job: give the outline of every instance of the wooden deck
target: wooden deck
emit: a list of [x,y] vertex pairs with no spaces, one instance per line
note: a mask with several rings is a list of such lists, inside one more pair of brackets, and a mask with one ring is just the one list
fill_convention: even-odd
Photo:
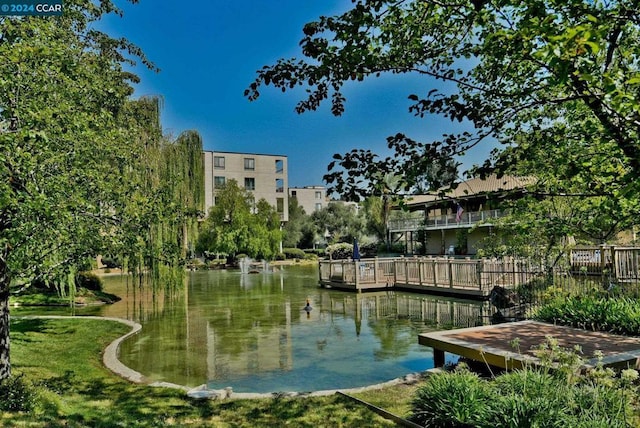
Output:
[[[444,363],[444,353],[447,352],[502,368],[520,368],[526,364],[539,364],[540,360],[534,355],[533,348],[543,344],[548,336],[554,337],[562,348],[572,348],[577,345],[581,347],[586,361],[585,367],[595,366],[599,361],[592,357],[596,351],[601,351],[604,357],[602,363],[606,366],[621,368],[640,368],[640,338],[615,335],[601,332],[596,332],[532,321],[522,321],[512,323],[419,334],[419,344],[434,348],[434,358],[436,367],[441,367]],[[519,352],[511,346],[516,338],[519,343]]]
[[373,259],[324,261],[320,261],[320,285],[328,287],[357,292],[392,288],[419,292],[485,300],[489,295],[494,286],[499,285],[506,288],[511,288],[527,282],[538,271],[523,261],[512,259],[499,260],[487,259],[463,259],[447,257],[430,257],[400,258],[377,258]]

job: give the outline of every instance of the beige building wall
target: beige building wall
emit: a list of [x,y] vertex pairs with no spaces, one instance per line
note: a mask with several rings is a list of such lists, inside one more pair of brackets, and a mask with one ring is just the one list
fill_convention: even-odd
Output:
[[326,188],[323,186],[308,186],[300,188],[298,187],[289,188],[289,197],[294,198],[298,201],[298,205],[302,207],[307,215],[311,215],[314,212],[326,207],[328,203],[326,196]]
[[207,212],[215,203],[216,186],[233,179],[237,181],[238,185],[252,192],[256,201],[263,198],[273,206],[280,213],[282,222],[288,221],[288,167],[287,156],[279,155],[226,152],[205,151],[203,155],[204,159],[205,191],[205,208]]

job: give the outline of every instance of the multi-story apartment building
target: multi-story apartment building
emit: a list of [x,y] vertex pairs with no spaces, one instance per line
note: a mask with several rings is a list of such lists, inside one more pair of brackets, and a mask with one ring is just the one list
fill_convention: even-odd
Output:
[[297,200],[299,206],[303,208],[306,214],[310,215],[314,212],[326,207],[328,203],[326,195],[326,188],[323,186],[306,186],[304,187],[297,187],[289,188],[289,197]]
[[232,178],[237,181],[238,185],[252,192],[256,201],[263,198],[276,208],[283,222],[288,221],[288,171],[287,156],[281,155],[255,154],[228,152],[204,151],[205,199],[205,208],[208,213],[209,208],[215,205],[215,190]]

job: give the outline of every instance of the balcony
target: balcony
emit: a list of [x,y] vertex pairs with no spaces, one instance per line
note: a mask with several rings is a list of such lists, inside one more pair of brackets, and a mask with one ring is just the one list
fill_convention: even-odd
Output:
[[489,210],[487,211],[463,212],[459,222],[456,220],[456,213],[436,216],[430,216],[425,219],[423,216],[417,216],[412,218],[399,220],[391,220],[389,224],[389,230],[392,232],[401,232],[423,230],[435,230],[461,228],[469,228],[479,223],[483,223],[494,219],[506,216],[507,212],[503,210]]

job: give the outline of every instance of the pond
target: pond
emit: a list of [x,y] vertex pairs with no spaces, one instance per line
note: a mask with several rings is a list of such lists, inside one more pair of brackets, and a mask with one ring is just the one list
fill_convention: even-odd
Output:
[[[106,290],[124,298],[118,303],[98,309],[100,315],[122,317],[141,322],[143,332],[122,343],[120,357],[123,363],[152,380],[194,386],[207,383],[210,388],[221,389],[230,386],[236,392],[306,391],[353,388],[379,383],[433,367],[432,349],[418,344],[417,335],[423,331],[480,325],[488,313],[486,303],[390,291],[360,294],[331,290],[318,287],[318,266],[290,266],[273,273],[243,274],[238,271],[205,271],[187,273],[185,290],[172,297],[154,296],[148,289],[141,290],[122,277],[106,277]],[[311,310],[304,310],[308,300]]]

